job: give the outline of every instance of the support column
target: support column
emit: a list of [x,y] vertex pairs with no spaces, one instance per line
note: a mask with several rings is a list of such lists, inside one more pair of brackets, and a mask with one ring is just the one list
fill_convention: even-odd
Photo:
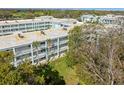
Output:
[[57,40],[57,54],[59,58],[60,55],[60,46],[59,37]]
[[33,53],[33,47],[31,43],[30,47],[31,45],[31,58],[32,64],[34,64],[34,60]]
[[12,34],[13,32],[11,30],[11,25],[10,23],[10,28],[9,29]]
[[34,21],[33,24],[34,31],[36,31],[36,25]]
[[26,23],[25,24],[25,31],[23,32],[27,32]]
[[17,66],[16,60],[17,62],[16,57],[16,55],[15,48],[13,48],[14,59],[13,62],[14,66]]
[[17,29],[18,27],[18,33],[20,31],[19,23],[16,25],[18,25]]
[[0,25],[0,34],[3,35],[2,25],[1,27]]
[[34,31],[34,23],[32,21],[32,31]]
[[45,47],[46,57],[47,62],[48,60],[48,48],[47,41],[45,41]]

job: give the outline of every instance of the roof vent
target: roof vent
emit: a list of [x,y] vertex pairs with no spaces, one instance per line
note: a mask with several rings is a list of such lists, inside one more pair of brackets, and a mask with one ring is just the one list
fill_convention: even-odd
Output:
[[44,31],[41,31],[41,34],[46,35]]
[[63,27],[63,30],[69,30],[65,27]]
[[18,21],[16,20],[14,21],[18,23]]
[[23,33],[19,32],[15,32],[14,34],[18,36],[20,38],[24,38],[24,37]]
[[5,23],[8,23],[6,20]]
[[24,38],[24,35],[22,33],[18,33],[18,37],[20,38]]

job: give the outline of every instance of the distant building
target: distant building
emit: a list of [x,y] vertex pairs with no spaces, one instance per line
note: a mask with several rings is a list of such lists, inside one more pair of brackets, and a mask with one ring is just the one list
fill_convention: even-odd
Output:
[[7,35],[12,34],[16,32],[24,32],[39,31],[46,30],[52,28],[56,28],[63,27],[67,26],[66,27],[74,23],[75,22],[77,21],[74,19],[61,19],[55,18],[51,16],[40,16],[42,17],[37,17],[34,19],[17,20],[12,20],[0,21],[0,35]]
[[82,22],[96,22],[98,17],[99,16],[93,15],[82,15],[81,18]]
[[97,22],[103,24],[109,24],[120,25],[124,25],[124,16],[120,15],[115,15],[109,14],[107,15],[100,16],[90,15],[82,15],[81,18],[82,22],[86,22],[85,23],[89,22],[94,23],[92,22]]

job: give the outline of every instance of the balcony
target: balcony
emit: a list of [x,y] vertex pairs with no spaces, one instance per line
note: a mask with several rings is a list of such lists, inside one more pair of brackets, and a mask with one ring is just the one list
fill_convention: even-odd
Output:
[[31,60],[31,57],[27,57],[29,58],[21,58],[16,61],[16,65],[18,65],[22,63],[26,60]]
[[40,58],[42,58],[46,56],[46,53],[45,52],[38,54],[38,56],[37,58],[37,55],[32,56],[34,57],[34,60],[37,60],[38,58],[39,57]]
[[62,47],[61,46],[60,51],[64,51],[68,49],[68,46],[64,46],[66,47]]
[[[45,44],[43,45],[39,47],[38,46],[38,50],[40,50],[47,48],[45,46]],[[35,51],[36,53],[37,49],[34,47],[33,47],[33,51]]]
[[50,50],[52,51],[48,52],[48,55],[56,54],[58,51],[56,50]]
[[64,40],[59,42],[61,43],[59,44],[64,44],[68,42],[68,40]]
[[30,53],[31,51],[31,49],[28,49],[24,50],[16,51],[16,56],[18,56]]

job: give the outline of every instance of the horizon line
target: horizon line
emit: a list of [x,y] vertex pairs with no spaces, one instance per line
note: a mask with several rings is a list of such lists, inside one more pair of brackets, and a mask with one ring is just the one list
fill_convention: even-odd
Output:
[[124,11],[124,8],[0,8],[0,10],[16,10],[14,9],[19,10],[26,10],[30,9],[37,10],[89,10],[93,11],[91,10],[102,11]]

